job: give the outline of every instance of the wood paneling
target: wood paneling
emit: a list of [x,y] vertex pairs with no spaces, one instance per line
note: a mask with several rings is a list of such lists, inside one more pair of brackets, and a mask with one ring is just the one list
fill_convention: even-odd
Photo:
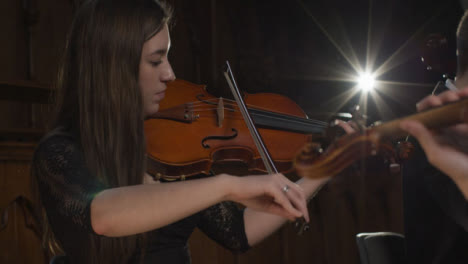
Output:
[[[0,142],[0,211],[8,218],[3,218],[2,226],[7,225],[4,229],[0,231],[0,263],[19,264],[27,263],[36,264],[48,263],[42,250],[40,238],[28,225],[36,225],[25,203],[33,200],[30,185],[30,162],[35,145],[31,143],[5,142]],[[25,199],[17,201],[19,203],[11,203],[20,196]]]

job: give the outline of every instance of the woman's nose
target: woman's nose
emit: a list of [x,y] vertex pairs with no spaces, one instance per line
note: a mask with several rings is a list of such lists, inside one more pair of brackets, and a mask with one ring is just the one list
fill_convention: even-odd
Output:
[[174,72],[170,63],[168,62],[165,70],[162,76],[162,81],[167,82],[175,80],[175,76]]

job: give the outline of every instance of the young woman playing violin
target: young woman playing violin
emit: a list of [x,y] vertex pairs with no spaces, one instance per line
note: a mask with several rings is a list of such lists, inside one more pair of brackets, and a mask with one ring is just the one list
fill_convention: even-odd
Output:
[[[176,78],[167,57],[171,44],[168,27],[172,13],[165,3],[155,0],[91,0],[85,2],[76,15],[71,28],[56,82],[57,94],[57,111],[51,131],[43,138],[36,150],[32,166],[32,174],[40,194],[45,228],[45,242],[52,252],[66,254],[71,263],[190,263],[190,258],[187,247],[187,240],[194,228],[198,227],[210,237],[231,250],[243,251],[260,242],[287,221],[302,217],[309,221],[306,200],[326,179],[316,180],[304,179],[295,184],[281,174],[240,177],[223,174],[212,177],[182,182],[162,183],[154,181],[145,171],[145,136],[143,132],[143,122],[158,111],[159,102],[164,99],[166,84]],[[240,210],[233,202],[242,204],[248,208]]]

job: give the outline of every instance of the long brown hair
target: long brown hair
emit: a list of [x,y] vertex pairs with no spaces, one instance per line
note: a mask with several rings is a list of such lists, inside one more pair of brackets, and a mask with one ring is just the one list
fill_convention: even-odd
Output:
[[[142,183],[145,169],[145,140],[143,128],[143,114],[141,93],[138,84],[140,58],[143,44],[162,29],[171,19],[171,9],[164,3],[157,0],[88,0],[77,11],[71,27],[55,84],[57,96],[56,100],[57,110],[52,127],[68,127],[78,136],[88,168],[98,179],[110,188],[133,185]],[[134,252],[137,246],[141,248],[141,236],[133,236],[122,238],[112,238],[90,235],[89,248],[89,263],[124,263]],[[51,233],[47,244],[52,244],[54,240]]]

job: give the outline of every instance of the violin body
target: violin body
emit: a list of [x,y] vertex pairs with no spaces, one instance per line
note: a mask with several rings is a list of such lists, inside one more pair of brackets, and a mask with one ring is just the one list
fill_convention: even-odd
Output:
[[[251,171],[267,172],[241,113],[237,109],[235,103],[229,103],[208,93],[203,85],[197,85],[181,80],[177,80],[168,84],[165,99],[161,101],[159,113],[151,119],[145,121],[145,132],[147,143],[148,165],[148,172],[157,177],[163,177],[167,179],[192,176],[198,174],[208,174],[213,163],[236,161],[244,162]],[[293,169],[293,159],[310,138],[307,134],[273,129],[257,128],[279,171],[288,172]],[[285,96],[269,93],[259,93],[257,94],[245,94],[244,99],[247,105],[264,110],[302,118],[306,118],[305,113],[297,104]]]

